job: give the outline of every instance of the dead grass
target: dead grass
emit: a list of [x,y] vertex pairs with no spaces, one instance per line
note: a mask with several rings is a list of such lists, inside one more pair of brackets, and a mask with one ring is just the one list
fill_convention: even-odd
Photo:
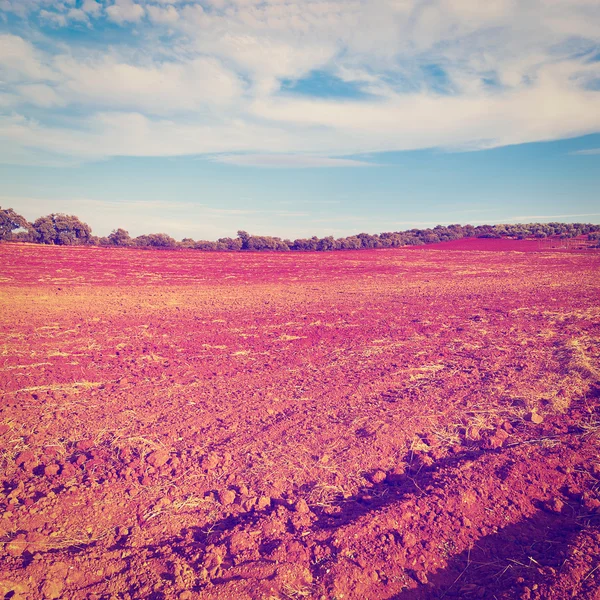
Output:
[[585,379],[591,382],[595,382],[600,380],[600,370],[592,362],[587,354],[584,345],[586,340],[574,338],[565,343],[565,351],[567,366],[568,370],[577,372]]
[[496,429],[494,424],[498,417],[501,410],[488,410],[474,413],[469,419],[464,431],[465,431],[465,439],[469,441],[478,441],[482,439],[482,433]]
[[461,431],[461,425],[455,424],[451,424],[433,428],[431,432],[432,436],[436,439],[439,445],[444,448],[448,448],[460,444],[461,438],[460,429]]
[[93,389],[102,386],[108,382],[97,382],[87,381],[83,381],[79,381],[67,384],[63,384],[45,385],[28,387],[19,389],[12,392],[13,395],[20,392],[59,391],[70,393],[78,393],[83,390]]
[[[41,552],[51,552],[74,548],[82,549],[105,539],[112,534],[112,527],[104,528],[96,534],[90,526],[85,529],[74,531],[67,534],[57,531],[52,533],[44,539],[33,542]],[[0,541],[1,545],[20,543],[25,547],[32,543],[25,540],[21,541],[10,539]],[[10,532],[14,535],[16,530]]]
[[307,503],[311,506],[323,508],[335,505],[347,498],[351,496],[350,492],[343,487],[338,485],[332,485],[324,483],[317,483],[311,490],[306,498]]
[[210,498],[198,496],[192,494],[181,499],[176,500],[172,502],[163,496],[152,508],[143,515],[144,520],[148,521],[161,515],[166,514],[179,514],[189,512],[195,512],[200,508],[215,508],[215,501]]
[[304,586],[293,586],[287,583],[283,585],[282,590],[283,597],[288,599],[295,600],[301,598],[308,598],[312,595],[312,591],[310,587]]
[[600,417],[595,414],[596,413],[591,413],[588,417],[579,422],[579,426],[582,431],[582,436],[583,438],[596,444],[600,443]]
[[414,435],[410,442],[409,447],[411,455],[417,452],[422,452],[427,453],[431,451],[431,447],[418,435]]

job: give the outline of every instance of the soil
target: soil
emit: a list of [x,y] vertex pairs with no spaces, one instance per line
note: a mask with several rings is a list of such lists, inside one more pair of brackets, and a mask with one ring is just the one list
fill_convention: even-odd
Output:
[[596,252],[519,252],[478,239],[477,247],[453,252],[433,248],[323,253],[218,253],[0,245],[0,465],[0,598],[139,599],[379,599],[418,600],[447,598],[544,599],[600,599],[600,254]]

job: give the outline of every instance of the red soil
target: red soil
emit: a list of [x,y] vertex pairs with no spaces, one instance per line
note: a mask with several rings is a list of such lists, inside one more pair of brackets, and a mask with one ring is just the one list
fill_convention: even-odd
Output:
[[599,455],[600,255],[596,253],[416,252],[405,250],[293,254],[229,254],[47,247],[0,245],[0,440],[2,472],[0,535],[0,597],[19,599],[56,598],[386,599],[473,598],[600,598],[600,464]]

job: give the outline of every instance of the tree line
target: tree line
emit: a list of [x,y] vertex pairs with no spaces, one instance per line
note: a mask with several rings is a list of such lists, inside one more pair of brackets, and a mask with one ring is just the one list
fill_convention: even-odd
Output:
[[469,237],[518,239],[558,237],[563,239],[586,235],[600,247],[600,225],[577,223],[547,223],[482,225],[476,226],[455,224],[430,228],[372,234],[365,233],[339,238],[333,236],[304,238],[292,240],[277,237],[252,235],[244,231],[238,231],[236,237],[221,238],[216,241],[194,240],[188,237],[178,241],[164,233],[154,233],[133,237],[123,228],[114,229],[108,236],[99,237],[92,234],[91,227],[73,215],[55,213],[41,217],[31,223],[12,209],[0,208],[0,241],[16,241],[55,245],[86,245],[106,247],[158,248],[167,249],[181,248],[214,251],[324,251],[379,248],[389,248],[437,243]]

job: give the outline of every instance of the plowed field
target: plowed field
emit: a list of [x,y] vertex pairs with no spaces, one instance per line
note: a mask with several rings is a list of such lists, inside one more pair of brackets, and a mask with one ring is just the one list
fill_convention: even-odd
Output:
[[443,598],[600,599],[600,257],[598,253],[402,250],[293,254],[239,254],[52,247],[0,244],[0,509],[0,597],[17,599],[378,599],[419,600]]

